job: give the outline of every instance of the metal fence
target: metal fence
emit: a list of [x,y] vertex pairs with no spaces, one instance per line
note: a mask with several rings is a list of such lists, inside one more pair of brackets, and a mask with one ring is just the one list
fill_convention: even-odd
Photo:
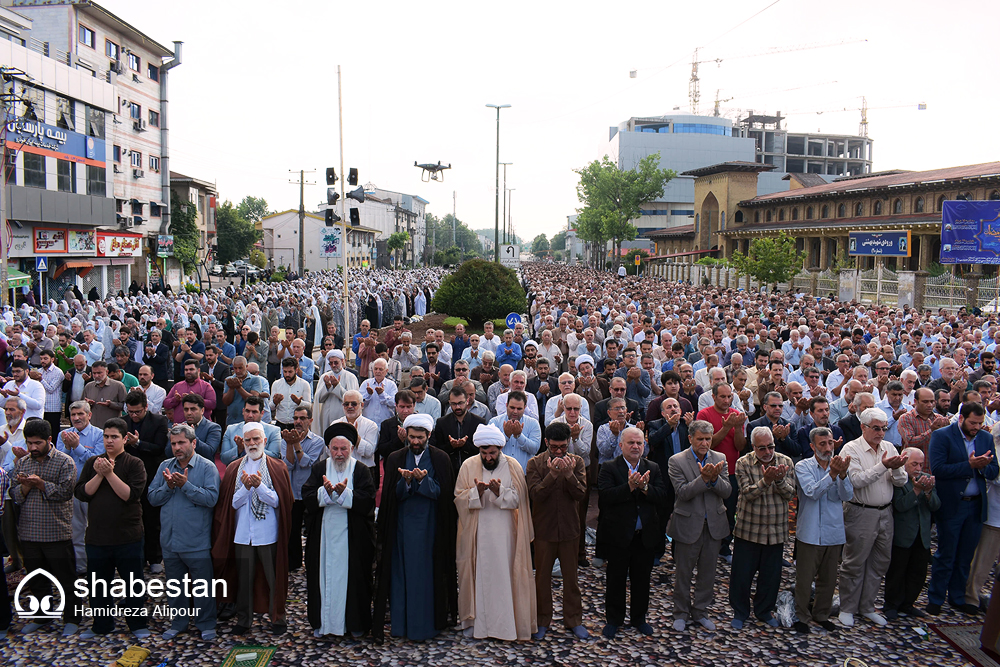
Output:
[[967,305],[969,296],[968,292],[969,288],[965,279],[955,276],[950,273],[946,273],[939,276],[927,278],[925,283],[923,308],[935,311],[941,308],[954,312],[959,308]]
[[839,275],[828,269],[818,274],[817,279],[817,283],[816,296],[827,296],[832,293],[835,299],[839,298]]
[[895,305],[898,301],[898,273],[880,265],[874,269],[860,272],[858,276],[858,301],[862,303]]
[[996,313],[1000,304],[1000,279],[996,276],[993,277],[980,279],[978,291],[978,305],[984,312],[991,313]]

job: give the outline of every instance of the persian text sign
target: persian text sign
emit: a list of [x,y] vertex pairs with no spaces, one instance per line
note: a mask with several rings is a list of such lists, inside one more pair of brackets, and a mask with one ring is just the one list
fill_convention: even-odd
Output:
[[1000,264],[1000,201],[947,201],[943,203],[940,263],[945,264],[963,263],[974,264]]
[[867,232],[850,232],[848,254],[852,256],[877,256],[910,257],[910,232],[905,230],[893,230],[891,231]]
[[142,237],[138,234],[124,234],[120,233],[116,234],[98,232],[97,239],[97,255],[107,257],[132,256],[136,257],[142,255]]

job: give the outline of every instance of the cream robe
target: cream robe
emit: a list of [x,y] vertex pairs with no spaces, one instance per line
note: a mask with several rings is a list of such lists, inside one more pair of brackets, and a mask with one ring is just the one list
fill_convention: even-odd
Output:
[[[492,471],[484,470],[480,456],[469,457],[462,465],[455,487],[455,500],[458,512],[457,559],[459,586],[459,615],[463,628],[473,627],[475,638],[491,637],[504,640],[528,640],[536,631],[536,601],[529,545],[533,538],[533,527],[528,506],[528,495],[523,471],[515,459],[502,455],[498,467]],[[502,480],[500,497],[487,490],[480,499],[474,480],[487,481],[493,477]],[[483,531],[483,541],[478,540],[480,527]]]

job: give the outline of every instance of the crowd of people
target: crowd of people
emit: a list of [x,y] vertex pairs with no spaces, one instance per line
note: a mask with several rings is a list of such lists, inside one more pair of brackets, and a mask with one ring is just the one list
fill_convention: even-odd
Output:
[[[972,616],[986,606],[981,594],[1000,550],[1000,497],[995,442],[1000,441],[995,349],[1000,337],[996,316],[845,303],[803,294],[752,293],[533,262],[524,266],[525,321],[501,332],[486,321],[482,334],[420,327],[443,271],[351,271],[348,310],[337,274],[321,272],[278,285],[260,284],[179,297],[141,293],[7,310],[0,343],[5,425],[0,438],[0,491],[7,572],[46,570],[66,591],[63,634],[93,637],[114,631],[115,617],[95,611],[127,606],[127,628],[139,639],[149,635],[143,595],[116,602],[101,581],[147,577],[226,582],[224,593],[207,587],[171,591],[168,640],[193,627],[208,641],[222,628],[244,637],[265,617],[272,633],[285,633],[289,572],[305,568],[309,624],[315,636],[396,637],[425,641],[457,625],[473,639],[542,640],[557,621],[580,640],[597,624],[612,639],[626,626],[652,636],[648,615],[654,568],[671,568],[673,630],[717,629],[708,607],[715,601],[718,558],[729,572],[727,625],[737,631],[755,620],[773,628],[783,569],[794,569],[795,631],[838,632],[862,618],[875,625],[939,614],[945,604]],[[578,569],[605,568],[603,618],[584,618]],[[83,631],[77,577],[89,580],[93,623]],[[588,509],[595,494],[598,508],[595,549],[588,548]],[[37,600],[51,594],[49,580],[37,576],[28,582]],[[562,614],[555,619],[552,573],[562,578]],[[0,602],[0,627],[10,626],[10,605]],[[48,624],[41,620],[20,627],[27,634]],[[917,605],[930,570],[926,604]]]

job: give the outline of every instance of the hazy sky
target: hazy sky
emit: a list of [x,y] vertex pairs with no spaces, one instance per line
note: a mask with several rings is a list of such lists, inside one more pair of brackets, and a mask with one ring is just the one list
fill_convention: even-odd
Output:
[[[789,113],[788,130],[857,134],[862,94],[867,97],[876,169],[945,167],[1000,159],[1000,135],[989,119],[1000,101],[994,68],[1000,60],[1000,44],[995,35],[1000,3],[965,0],[948,2],[757,0],[698,2],[453,2],[366,2],[219,0],[98,0],[104,6],[161,43],[184,40],[183,64],[170,73],[171,169],[218,184],[221,197],[235,202],[247,195],[263,196],[275,211],[298,207],[298,187],[288,183],[290,169],[317,169],[306,189],[306,209],[314,209],[324,197],[323,168],[339,165],[336,66],[343,66],[345,167],[359,167],[361,182],[424,197],[435,215],[449,214],[456,191],[458,217],[473,228],[493,227],[497,113],[485,104],[512,104],[501,112],[500,159],[507,163],[515,230],[524,237],[558,232],[578,205],[574,170],[597,158],[610,128],[632,116],[669,114],[674,107],[686,108],[692,49],[703,45],[700,59],[723,58],[723,63],[701,65],[702,114],[711,112],[716,89],[721,89],[724,114],[734,118],[740,110]],[[413,162],[452,162],[444,182],[422,183]],[[868,42],[748,58],[771,49],[860,39]]]

